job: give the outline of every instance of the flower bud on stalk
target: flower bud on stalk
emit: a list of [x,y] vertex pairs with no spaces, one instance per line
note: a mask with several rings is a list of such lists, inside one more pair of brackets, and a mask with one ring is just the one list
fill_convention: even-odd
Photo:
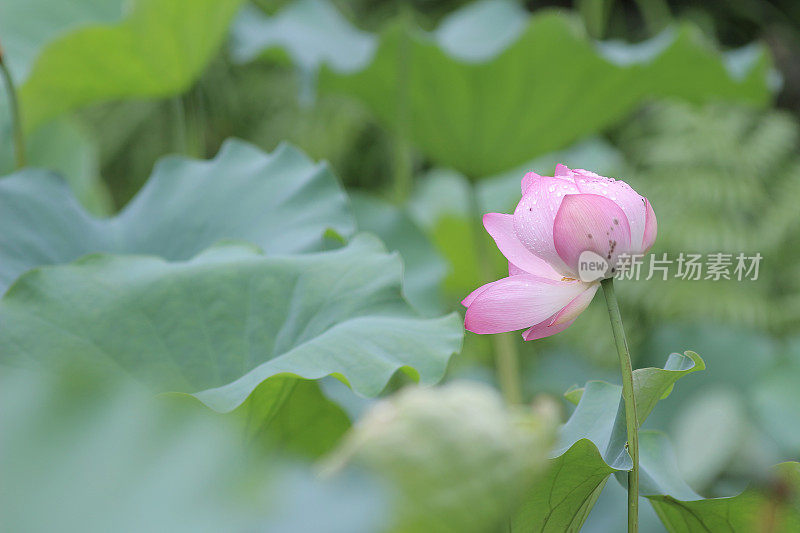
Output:
[[525,340],[533,340],[553,335],[566,329],[589,304],[604,278],[613,277],[618,256],[646,253],[655,241],[657,230],[656,216],[648,200],[623,181],[604,177],[582,169],[572,170],[563,165],[558,165],[552,178],[530,172],[522,180],[522,198],[513,214],[489,213],[483,217],[484,225],[509,263],[509,276],[478,288],[461,302],[467,307],[465,326],[469,331],[482,334],[506,332],[527,328],[522,335]]

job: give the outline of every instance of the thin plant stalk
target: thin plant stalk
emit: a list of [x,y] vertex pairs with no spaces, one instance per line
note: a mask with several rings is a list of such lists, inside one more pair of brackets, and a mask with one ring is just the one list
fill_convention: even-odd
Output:
[[[410,101],[409,72],[410,50],[411,44],[407,36],[407,32],[404,32],[399,48],[397,68],[398,72],[398,83],[396,88],[397,114],[397,129],[394,134],[393,183],[394,189],[393,193],[396,203],[403,204],[407,199],[413,186],[413,173],[414,169],[413,152],[408,137],[410,133]],[[409,27],[412,22],[412,16],[409,10],[404,5],[400,15],[405,27]]]
[[613,284],[613,278],[608,278],[601,282],[609,314],[612,329],[621,369],[627,433],[627,447],[633,463],[632,469],[628,473],[628,533],[634,533],[638,532],[639,455],[638,432],[638,421],[635,403],[633,373],[630,354],[616,297]]
[[394,141],[393,176],[393,195],[397,204],[402,205],[406,202],[411,192],[413,185],[413,153],[409,142],[397,135]]
[[185,107],[182,95],[178,95],[172,98],[173,112],[175,123],[175,150],[179,153],[184,154],[188,154],[189,147],[188,136],[188,126]]
[[25,146],[20,110],[15,86],[9,70],[4,60],[2,48],[0,51],[0,73],[2,76],[7,94],[13,129],[15,165],[16,169],[21,169],[26,165]]
[[636,4],[648,30],[653,36],[663,30],[671,22],[671,14],[667,0],[635,0]]
[[504,397],[508,403],[514,405],[521,404],[523,400],[520,381],[520,366],[518,352],[512,333],[497,334],[492,336],[493,347],[495,354],[495,362],[497,369],[498,378]]
[[198,158],[205,158],[204,143],[203,138],[205,127],[201,109],[201,102],[197,86],[188,91],[172,98],[174,124],[174,149],[178,153],[191,157]]

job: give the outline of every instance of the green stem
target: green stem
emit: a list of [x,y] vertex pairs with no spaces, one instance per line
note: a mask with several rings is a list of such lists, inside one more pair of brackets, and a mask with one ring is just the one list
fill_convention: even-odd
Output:
[[185,108],[183,99],[181,95],[177,95],[172,98],[173,112],[175,123],[175,146],[174,148],[177,153],[188,155],[188,127]]
[[394,146],[393,173],[393,197],[398,205],[402,205],[407,201],[413,187],[413,154],[410,144],[399,135],[396,135]]
[[171,100],[173,109],[174,125],[174,149],[177,153],[196,158],[201,158],[205,156],[203,139],[204,127],[199,110],[197,89],[193,88],[183,94],[174,96]]
[[498,378],[504,397],[509,404],[521,404],[523,400],[520,382],[519,359],[518,352],[511,333],[501,333],[492,336],[493,347],[495,355]]
[[647,28],[650,34],[654,35],[658,33],[666,27],[670,23],[671,15],[668,3],[664,0],[635,0]]
[[410,132],[410,98],[409,89],[410,49],[411,45],[408,35],[412,22],[412,15],[404,4],[400,15],[404,28],[400,44],[397,62],[396,111],[397,128],[394,134],[393,183],[395,201],[399,204],[405,203],[413,186],[413,154],[411,146],[408,140]]
[[[498,381],[504,397],[509,404],[521,404],[523,400],[521,385],[519,355],[512,332],[490,335],[493,350]],[[477,198],[476,187],[470,183],[470,199],[472,214],[470,218],[474,221],[473,228],[473,239],[481,275],[484,282],[492,281],[493,271],[484,235],[484,229],[481,223],[482,215]]]
[[613,277],[601,281],[610,319],[611,325],[619,358],[622,378],[628,445],[628,450],[633,462],[632,468],[628,475],[628,533],[634,533],[638,531],[639,454],[638,435],[638,421],[635,403],[633,373],[630,354],[613,285]]
[[3,54],[0,49],[0,72],[2,75],[7,93],[12,122],[14,141],[15,165],[17,170],[24,167],[26,163],[24,137],[22,126],[20,110],[16,90],[9,70],[3,59]]

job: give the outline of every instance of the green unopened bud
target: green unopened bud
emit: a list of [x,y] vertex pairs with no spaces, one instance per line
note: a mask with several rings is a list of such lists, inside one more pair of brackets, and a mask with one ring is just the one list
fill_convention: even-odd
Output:
[[496,391],[487,385],[471,382],[458,382],[435,388],[409,387],[392,397],[379,403],[353,428],[342,446],[327,462],[330,471],[352,466],[364,467],[390,482],[397,490],[395,523],[397,531],[462,532],[490,530],[507,518],[543,467],[554,435],[555,421],[549,416],[540,416],[521,406],[509,409]]

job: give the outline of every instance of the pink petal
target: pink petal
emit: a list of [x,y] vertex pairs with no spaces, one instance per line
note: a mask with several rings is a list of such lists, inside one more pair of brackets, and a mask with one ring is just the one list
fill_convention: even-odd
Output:
[[575,169],[571,171],[574,173],[572,174],[577,176],[577,179],[583,178],[598,179],[602,179],[607,180],[614,181],[612,178],[607,178],[592,171],[584,169]]
[[593,172],[577,168],[574,172],[576,178],[575,183],[581,193],[602,195],[615,202],[624,212],[630,224],[631,243],[641,243],[645,225],[645,203],[643,197],[623,181],[604,177]]
[[[579,192],[575,184],[568,180],[551,177],[540,177],[532,181],[517,207],[513,216],[514,232],[519,240],[527,250],[550,265],[557,273],[564,275],[570,275],[569,270],[563,262],[556,251],[553,239],[553,224],[557,213],[562,201],[567,194],[575,194]],[[518,266],[522,268],[526,267],[512,260]]]
[[592,283],[584,292],[577,296],[566,306],[553,317],[550,326],[554,326],[571,323],[576,319],[578,315],[586,309],[591,302],[600,285],[597,283]]
[[593,283],[585,290],[573,299],[569,304],[553,315],[540,323],[535,325],[523,332],[523,339],[527,341],[539,339],[553,335],[562,331],[569,327],[577,317],[591,302],[599,287],[599,283]]
[[521,274],[525,274],[526,272],[515,265],[511,262],[509,260],[508,265],[509,276],[512,276]]
[[631,252],[631,238],[629,222],[621,208],[613,201],[603,196],[592,194],[575,194],[566,196],[557,214],[554,224],[554,243],[558,254],[571,271],[577,273],[580,255],[587,250],[594,252],[606,260],[612,265],[616,264],[618,254]]
[[556,325],[550,325],[555,315],[552,316],[524,331],[522,335],[524,340],[527,341],[535,340],[547,337],[559,333],[564,330],[572,324],[572,322],[567,322]]
[[467,296],[468,306],[465,319],[466,330],[481,334],[497,333],[518,330],[543,321],[557,312],[587,288],[585,284],[579,281],[557,281],[527,274],[522,274],[505,278],[486,285],[484,290],[475,295]]
[[460,303],[465,307],[469,307],[474,300],[483,292],[501,280],[491,282],[483,285],[479,287],[473,291],[466,297]]
[[558,273],[542,259],[535,256],[519,241],[514,231],[514,215],[495,213],[489,213],[483,216],[483,222],[486,229],[492,237],[503,255],[517,267],[528,273],[554,279],[560,280],[562,276]]
[[557,164],[555,168],[554,175],[556,177],[563,177],[572,178],[573,172],[565,165],[561,164]]
[[657,220],[653,209],[648,199],[644,198],[646,213],[642,246],[641,253],[646,253],[652,246],[656,240],[657,232]]
[[528,188],[533,181],[541,177],[540,175],[534,172],[527,172],[523,177],[521,183],[521,191],[524,196]]

